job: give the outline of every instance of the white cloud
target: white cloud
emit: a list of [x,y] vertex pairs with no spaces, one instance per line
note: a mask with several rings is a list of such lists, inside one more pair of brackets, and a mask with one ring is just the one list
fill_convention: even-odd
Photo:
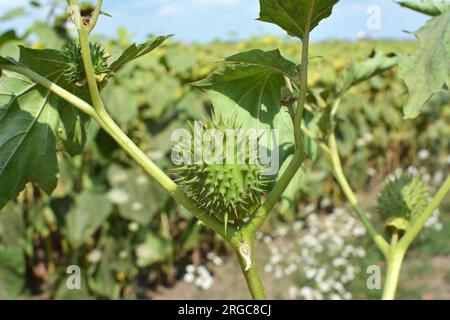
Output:
[[182,10],[181,9],[179,6],[175,5],[164,5],[157,9],[156,14],[156,15],[163,16],[175,16],[180,14]]
[[26,4],[27,2],[27,0],[0,0],[0,10],[7,10],[21,6]]

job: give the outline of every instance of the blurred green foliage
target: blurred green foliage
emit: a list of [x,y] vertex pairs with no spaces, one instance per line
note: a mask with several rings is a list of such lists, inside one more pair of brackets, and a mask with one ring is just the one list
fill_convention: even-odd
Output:
[[[0,298],[37,295],[57,299],[101,298],[109,299],[142,297],[142,287],[171,282],[179,275],[177,268],[191,258],[192,250],[221,250],[216,237],[178,206],[123,153],[112,139],[95,124],[90,123],[86,152],[74,158],[61,154],[57,157],[61,173],[59,185],[52,196],[47,196],[30,184],[15,202],[9,204],[0,214]],[[242,42],[182,43],[171,40],[163,48],[118,71],[120,75],[109,82],[102,95],[113,117],[142,150],[167,172],[170,168],[171,136],[174,129],[185,128],[190,120],[208,117],[210,105],[205,94],[189,83],[203,79],[218,67],[217,61],[236,52],[258,48],[268,50],[279,48],[284,56],[298,62],[300,46],[277,37],[265,36]],[[425,108],[424,115],[414,121],[402,122],[402,108],[407,99],[407,92],[395,69],[374,77],[366,83],[351,89],[343,100],[338,127],[340,147],[350,179],[357,189],[365,191],[369,181],[381,181],[387,173],[406,164],[418,164],[417,151],[425,147],[435,160],[447,157],[450,146],[450,113],[448,93],[436,95]],[[361,41],[356,43],[328,42],[313,45],[310,85],[318,92],[334,86],[337,80],[348,68],[352,61],[364,61],[373,51],[407,53],[414,51],[415,43],[382,41]],[[324,194],[329,194],[334,203],[340,203],[341,195],[333,183],[326,160],[319,155],[314,163],[308,163],[285,194],[272,219],[278,221],[299,219],[306,203],[319,202]],[[23,35],[13,30],[0,30],[0,54],[18,58],[18,45],[27,44],[37,48],[63,48],[71,38],[62,17],[50,17],[51,23],[34,22]],[[115,39],[98,38],[113,56],[130,45],[132,40],[123,28]],[[70,291],[66,288],[66,268],[70,265],[79,265],[82,271],[82,290]],[[13,19],[26,13],[18,10],[1,16],[2,20]]]

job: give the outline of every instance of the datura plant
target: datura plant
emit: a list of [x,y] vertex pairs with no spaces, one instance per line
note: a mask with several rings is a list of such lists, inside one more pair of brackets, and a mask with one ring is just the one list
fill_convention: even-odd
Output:
[[[264,300],[266,296],[255,259],[254,246],[255,235],[307,159],[314,161],[321,150],[328,157],[336,180],[351,206],[386,259],[387,267],[383,299],[394,299],[403,259],[408,249],[429,218],[446,196],[450,188],[449,177],[433,197],[419,177],[403,176],[388,182],[379,197],[377,212],[385,224],[379,231],[370,220],[368,213],[362,208],[347,179],[341,163],[337,135],[340,101],[351,88],[397,66],[409,92],[409,99],[405,105],[405,118],[417,118],[430,97],[440,91],[448,91],[450,7],[438,1],[406,1],[400,5],[430,15],[430,21],[416,33],[419,44],[416,51],[407,57],[375,52],[365,61],[351,63],[341,74],[334,85],[313,91],[308,85],[310,34],[322,20],[330,16],[338,0],[260,0],[260,21],[275,24],[299,41],[302,53],[300,62],[289,61],[278,51],[250,50],[225,58],[221,69],[195,85],[208,93],[213,106],[213,119],[197,128],[201,135],[211,129],[219,131],[238,129],[277,130],[276,143],[263,142],[268,154],[278,155],[280,170],[272,175],[263,174],[266,168],[247,151],[241,152],[241,162],[234,155],[226,162],[194,162],[175,166],[171,177],[159,168],[121,129],[112,119],[100,94],[110,78],[120,76],[121,68],[157,48],[171,36],[152,37],[145,43],[131,46],[117,57],[113,57],[101,44],[91,42],[90,35],[102,14],[102,0],[90,10],[82,9],[76,0],[68,0],[69,11],[79,37],[63,51],[49,49],[39,50],[21,47],[19,61],[0,56],[0,208],[18,196],[28,183],[34,183],[51,195],[58,182],[57,152],[64,152],[72,156],[83,153],[89,120],[95,120],[136,163],[182,206],[224,239],[234,250],[253,298]],[[227,136],[220,146],[225,150],[230,140],[235,151],[248,144],[246,140]],[[195,157],[209,147],[184,144],[186,154]],[[195,136],[196,128],[194,124],[191,133]]]

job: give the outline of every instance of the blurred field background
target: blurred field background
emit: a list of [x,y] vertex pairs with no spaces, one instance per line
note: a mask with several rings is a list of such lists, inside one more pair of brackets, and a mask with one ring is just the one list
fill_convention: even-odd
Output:
[[[31,185],[0,213],[0,299],[23,299],[247,299],[248,295],[244,280],[224,243],[178,206],[139,169],[98,126],[91,123],[86,153],[72,159],[62,154],[58,155],[61,177],[56,193],[49,197]],[[319,156],[315,163],[308,163],[311,171],[297,176],[259,235],[258,259],[272,299],[377,299],[382,291],[367,289],[367,268],[372,265],[383,266],[381,257],[365,235],[365,231],[354,218],[332,176],[325,158]],[[418,120],[402,121],[402,107],[406,100],[407,92],[395,69],[357,87],[344,99],[338,127],[340,148],[350,180],[366,208],[373,209],[379,188],[388,176],[403,171],[419,173],[434,191],[450,171],[450,118],[449,95],[436,95]],[[258,48],[266,50],[280,48],[283,55],[297,61],[300,54],[298,45],[278,36],[261,36],[242,41],[216,41],[200,44],[171,41],[161,49],[125,68],[103,91],[105,102],[113,117],[146,154],[167,172],[170,168],[171,134],[174,129],[186,127],[189,121],[210,116],[210,107],[207,96],[189,84],[204,78],[220,65],[216,62],[232,53]],[[398,295],[399,299],[450,299],[450,199],[446,200],[440,215],[437,211],[407,258]],[[414,42],[360,40],[356,42],[330,41],[313,44],[310,83],[316,90],[333,84],[337,77],[351,62],[364,60],[375,51],[405,53],[411,52],[415,46]],[[63,48],[71,38],[63,16],[52,16],[45,22],[35,22],[22,32],[0,28],[0,54],[18,58],[18,45],[30,45],[35,48]],[[126,29],[120,29],[114,38],[97,38],[114,55],[133,42]],[[69,291],[66,287],[66,267],[77,264],[82,270],[82,291]],[[3,16],[5,21],[15,17]],[[370,211],[376,220],[375,210]]]

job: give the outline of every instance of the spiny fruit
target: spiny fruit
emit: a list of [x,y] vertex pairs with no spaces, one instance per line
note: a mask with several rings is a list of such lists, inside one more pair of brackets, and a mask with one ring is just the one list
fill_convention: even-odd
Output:
[[[183,144],[180,149],[188,152],[190,160],[203,159],[199,161],[193,161],[173,170],[179,178],[177,182],[184,186],[189,196],[203,209],[210,214],[215,216],[225,224],[225,231],[230,221],[239,222],[252,215],[260,205],[261,195],[267,191],[270,180],[262,174],[263,168],[259,164],[254,152],[249,151],[251,143],[248,136],[241,137],[240,131],[235,119],[225,121],[221,118],[213,117],[213,120],[204,122],[200,125],[191,128],[192,137],[196,136],[201,138],[203,144],[195,146],[195,140]],[[213,140],[208,140],[205,133],[210,129],[221,134],[220,147],[212,147]],[[204,161],[205,150],[210,150],[215,161]]]
[[[86,78],[81,49],[79,44],[70,43],[65,49],[64,52],[66,64],[66,67],[64,71],[64,79],[71,84],[79,87],[83,87],[87,85]],[[108,61],[109,56],[103,48],[98,44],[91,42],[89,45],[94,69],[97,82],[101,85],[104,85],[110,72]]]
[[403,175],[388,182],[383,189],[378,198],[378,211],[384,219],[385,223],[385,230],[390,236],[396,232],[400,237],[405,233],[409,226],[421,215],[428,205],[429,197],[429,191],[427,185],[423,182],[419,176]]

